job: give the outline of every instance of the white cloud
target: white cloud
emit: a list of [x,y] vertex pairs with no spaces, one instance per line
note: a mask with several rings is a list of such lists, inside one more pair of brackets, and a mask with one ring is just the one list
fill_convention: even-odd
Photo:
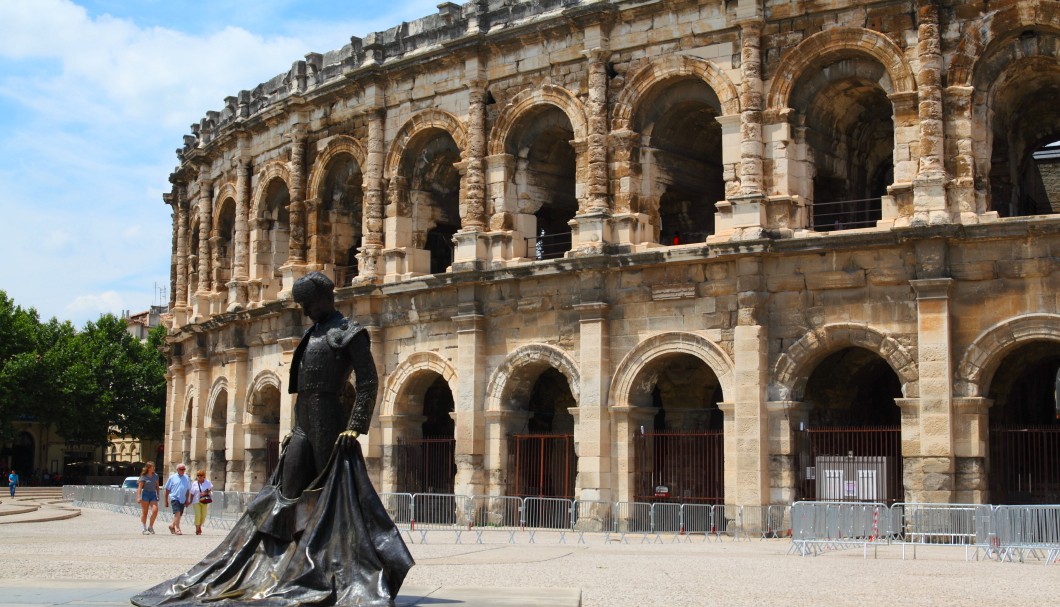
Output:
[[124,300],[121,295],[113,291],[109,291],[101,293],[80,295],[64,307],[63,311],[70,317],[93,319],[104,313],[113,313],[120,316],[121,311],[126,309]]

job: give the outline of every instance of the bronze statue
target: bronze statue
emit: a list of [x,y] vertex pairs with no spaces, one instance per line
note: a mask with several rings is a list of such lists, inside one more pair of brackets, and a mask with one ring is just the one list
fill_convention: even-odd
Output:
[[[314,324],[306,331],[293,356],[289,391],[297,394],[294,431],[285,439],[278,468],[224,541],[190,571],[132,598],[132,603],[141,606],[265,605],[283,607],[301,605],[392,605],[407,572],[415,562],[369,481],[357,437],[367,430],[376,398],[377,378],[367,331],[335,310],[333,282],[317,271],[296,281],[292,295]],[[356,400],[347,421],[340,397],[352,371],[355,378]]]

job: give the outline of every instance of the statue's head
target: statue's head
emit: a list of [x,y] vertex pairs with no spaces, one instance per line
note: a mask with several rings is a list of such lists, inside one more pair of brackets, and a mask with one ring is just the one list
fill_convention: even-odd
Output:
[[316,322],[320,322],[326,319],[334,310],[334,284],[327,276],[320,272],[312,272],[298,279],[293,285],[292,294],[294,299],[302,308],[305,315]]

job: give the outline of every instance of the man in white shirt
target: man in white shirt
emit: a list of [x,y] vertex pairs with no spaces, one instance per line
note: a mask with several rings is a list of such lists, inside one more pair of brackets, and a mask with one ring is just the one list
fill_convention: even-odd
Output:
[[186,475],[186,466],[182,463],[176,467],[176,472],[168,478],[164,486],[165,494],[165,507],[172,507],[173,521],[168,528],[172,534],[181,535],[180,521],[185,508],[189,500],[191,484],[189,479]]

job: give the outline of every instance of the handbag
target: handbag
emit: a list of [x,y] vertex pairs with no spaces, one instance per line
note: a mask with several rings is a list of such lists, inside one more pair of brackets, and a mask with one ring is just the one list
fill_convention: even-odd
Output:
[[205,504],[209,504],[213,501],[211,496],[207,493],[208,494],[202,494],[201,483],[198,483],[200,491],[199,503]]

